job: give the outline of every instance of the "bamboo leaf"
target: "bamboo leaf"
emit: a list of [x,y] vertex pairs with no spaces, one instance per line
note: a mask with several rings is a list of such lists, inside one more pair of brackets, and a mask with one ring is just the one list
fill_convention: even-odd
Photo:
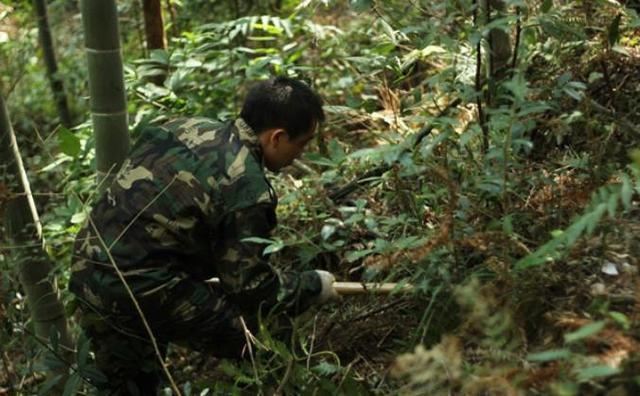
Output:
[[46,352],[44,356],[43,361],[43,365],[49,370],[54,372],[59,371],[66,370],[68,364],[57,356],[50,352]]
[[78,367],[83,368],[86,364],[89,353],[90,343],[88,339],[82,335],[81,335],[78,341],[78,350],[77,357]]
[[621,198],[625,209],[629,209],[631,205],[631,199],[633,194],[633,190],[631,181],[627,175],[623,174],[621,177],[622,181],[621,192]]
[[59,348],[60,335],[58,330],[55,326],[51,326],[49,332],[49,340],[52,350],[57,353]]
[[279,240],[274,243],[266,247],[263,252],[263,255],[265,255],[277,252],[283,249],[285,246],[284,242],[280,240]]
[[594,231],[602,216],[607,209],[607,203],[600,203],[594,211],[587,215],[588,220],[587,225],[587,233],[590,234]]
[[596,321],[583,326],[579,329],[573,332],[564,335],[565,342],[569,343],[573,343],[575,342],[596,334],[602,330],[605,325],[604,321]]
[[103,384],[108,382],[108,378],[94,365],[87,365],[83,367],[79,367],[79,371],[81,372],[82,376],[90,381],[95,384]]
[[39,390],[38,391],[38,395],[41,396],[50,395],[53,390],[54,387],[59,383],[63,376],[64,375],[57,375],[48,379],[41,385]]
[[576,373],[580,382],[585,382],[595,378],[607,377],[618,373],[621,371],[619,368],[605,365],[600,365],[596,366],[593,366],[577,370]]
[[623,14],[618,14],[613,20],[608,29],[608,39],[609,45],[613,47],[619,40],[620,38],[620,23],[622,15]]
[[76,373],[74,373],[74,374],[70,376],[65,385],[64,390],[62,396],[71,396],[76,395],[78,391],[81,384],[81,377]]
[[618,194],[611,194],[607,202],[607,209],[609,216],[609,217],[613,219],[615,217],[618,206],[619,198]]
[[240,241],[245,242],[251,242],[261,244],[271,244],[275,243],[275,240],[268,239],[264,238],[256,237],[248,237],[250,238],[245,238]]
[[571,354],[570,350],[564,348],[562,349],[554,349],[541,352],[537,353],[532,353],[527,356],[527,360],[533,362],[545,362],[557,360],[561,360],[569,358]]

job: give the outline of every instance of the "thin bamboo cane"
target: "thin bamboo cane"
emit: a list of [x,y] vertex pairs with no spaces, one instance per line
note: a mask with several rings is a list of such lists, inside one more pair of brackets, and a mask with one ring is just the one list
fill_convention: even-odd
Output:
[[[27,298],[36,336],[44,342],[48,342],[52,326],[59,334],[59,345],[63,347],[62,355],[73,349],[73,344],[60,298],[56,280],[52,275],[54,265],[43,248],[41,225],[25,168],[23,164],[16,137],[11,124],[4,100],[0,95],[0,179],[10,191],[18,193],[5,202],[0,202],[0,220],[4,225],[5,236],[12,247],[12,256],[22,285]],[[58,368],[55,374],[66,374],[64,368]],[[2,209],[4,203],[4,214]]]

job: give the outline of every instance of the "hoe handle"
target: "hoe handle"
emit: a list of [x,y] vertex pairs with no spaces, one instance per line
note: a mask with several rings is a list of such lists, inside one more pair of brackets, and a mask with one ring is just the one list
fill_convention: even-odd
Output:
[[[333,285],[339,295],[356,295],[373,293],[374,294],[390,294],[393,290],[397,290],[399,292],[408,292],[413,290],[413,286],[409,284],[405,284],[404,286],[398,288],[398,283],[372,283],[350,282],[334,282]],[[206,281],[214,285],[220,283],[219,278],[212,278]]]
[[372,283],[350,282],[335,282],[334,287],[339,295],[353,295],[374,293],[375,294],[389,294],[395,290],[399,292],[407,292],[413,289],[413,285],[406,284],[402,287],[398,287],[398,283]]

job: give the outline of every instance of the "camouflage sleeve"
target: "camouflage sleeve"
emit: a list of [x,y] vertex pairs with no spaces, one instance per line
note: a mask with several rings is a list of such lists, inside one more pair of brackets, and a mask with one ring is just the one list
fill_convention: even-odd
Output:
[[219,248],[221,260],[217,266],[222,288],[232,301],[245,313],[255,314],[259,308],[264,312],[286,312],[292,315],[297,315],[309,307],[313,299],[320,293],[321,287],[320,279],[314,271],[282,273],[273,268],[262,254],[265,245],[242,240],[251,237],[268,238],[275,223],[275,214],[272,206],[267,204],[258,204],[247,208],[229,213],[223,220],[221,230],[224,234]]

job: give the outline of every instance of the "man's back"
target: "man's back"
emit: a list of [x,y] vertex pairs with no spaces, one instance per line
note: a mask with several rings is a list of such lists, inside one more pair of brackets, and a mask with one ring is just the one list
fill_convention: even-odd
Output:
[[[97,235],[98,230],[116,265],[136,294],[152,294],[166,287],[171,287],[186,277],[202,280],[218,275],[213,258],[217,240],[227,236],[220,225],[227,213],[258,205],[275,210],[276,199],[262,169],[259,150],[255,136],[242,120],[223,125],[204,118],[188,118],[173,121],[160,127],[145,129],[113,183],[99,199],[91,213],[91,219],[78,235],[75,248],[76,255],[70,287],[75,294],[92,298],[121,301],[128,298]],[[110,305],[113,301],[87,301],[93,305],[102,306]],[[271,222],[269,229],[275,225],[275,213]]]

